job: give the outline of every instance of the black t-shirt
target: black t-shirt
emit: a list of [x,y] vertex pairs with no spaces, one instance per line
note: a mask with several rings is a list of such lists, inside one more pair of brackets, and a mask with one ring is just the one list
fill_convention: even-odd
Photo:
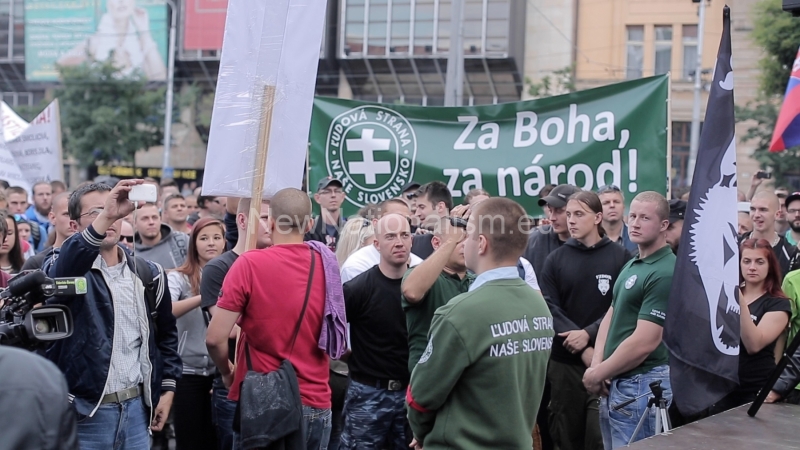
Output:
[[392,279],[385,276],[376,265],[343,285],[347,318],[350,325],[350,330],[352,354],[348,362],[351,372],[376,378],[408,381],[409,377],[408,366],[408,336],[405,317],[401,304],[401,286],[402,278]]
[[[764,384],[772,371],[776,366],[774,357],[775,343],[774,341],[755,354],[749,354],[742,343],[740,348],[739,361],[739,391],[748,391],[757,392]],[[784,311],[791,317],[791,305],[789,300],[782,298],[771,298],[766,294],[749,304],[750,314],[756,326],[767,312]]]
[[[208,262],[203,269],[200,286],[201,304],[201,308],[205,310],[212,306],[216,306],[225,277],[233,264],[239,256],[231,250],[224,253]],[[229,339],[229,359],[234,363],[235,357],[236,344],[235,339]]]
[[432,243],[433,234],[429,234],[417,235],[413,236],[412,241],[412,248],[411,250],[413,254],[424,260],[428,258],[434,251]]

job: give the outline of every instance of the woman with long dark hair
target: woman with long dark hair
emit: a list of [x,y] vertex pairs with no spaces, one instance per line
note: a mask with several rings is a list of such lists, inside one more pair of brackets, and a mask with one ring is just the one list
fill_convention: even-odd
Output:
[[215,429],[212,423],[212,400],[211,391],[216,367],[206,351],[205,338],[208,321],[206,315],[200,308],[200,282],[202,269],[208,261],[220,255],[224,249],[225,243],[224,238],[225,230],[222,222],[212,218],[204,218],[196,222],[191,234],[186,262],[168,274],[168,283],[173,303],[173,313],[176,317],[179,337],[178,350],[183,361],[183,374],[177,385],[174,401],[176,444],[176,449],[201,449],[215,450],[217,445]]
[[6,222],[8,231],[5,239],[0,246],[0,270],[8,274],[15,274],[20,272],[24,263],[24,258],[21,246],[17,224],[13,216],[4,212],[0,212],[0,218]]
[[740,292],[739,296],[741,339],[739,355],[739,385],[736,389],[710,408],[710,413],[715,414],[753,401],[776,365],[775,355],[776,345],[784,346],[785,340],[784,332],[787,328],[791,312],[791,304],[781,289],[781,269],[770,242],[764,239],[747,239],[740,246]]

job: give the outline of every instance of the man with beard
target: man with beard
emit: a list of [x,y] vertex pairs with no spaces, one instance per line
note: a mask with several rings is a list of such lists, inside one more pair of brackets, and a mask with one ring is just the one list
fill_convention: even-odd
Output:
[[778,216],[776,220],[776,231],[781,234],[787,233],[790,228],[789,221],[790,220],[787,216],[787,209],[788,205],[784,202],[788,199],[789,191],[787,187],[777,187],[774,192],[779,199],[780,207]]
[[800,242],[800,192],[794,192],[786,198],[785,202],[786,214],[786,218],[789,228],[785,234],[785,238],[788,243],[796,247]]
[[669,202],[670,209],[669,218],[669,226],[666,233],[667,242],[670,246],[675,254],[677,255],[683,226],[687,203],[685,200],[674,199]]

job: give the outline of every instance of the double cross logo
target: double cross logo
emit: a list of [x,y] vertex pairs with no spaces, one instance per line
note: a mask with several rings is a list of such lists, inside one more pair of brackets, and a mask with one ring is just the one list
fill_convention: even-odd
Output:
[[362,161],[350,162],[348,167],[351,174],[355,174],[364,175],[366,183],[370,185],[376,184],[377,180],[376,175],[392,174],[392,169],[390,161],[375,161],[374,151],[390,151],[391,139],[382,139],[374,137],[374,129],[370,128],[364,128],[359,139],[346,139],[346,150],[349,152],[362,152]]

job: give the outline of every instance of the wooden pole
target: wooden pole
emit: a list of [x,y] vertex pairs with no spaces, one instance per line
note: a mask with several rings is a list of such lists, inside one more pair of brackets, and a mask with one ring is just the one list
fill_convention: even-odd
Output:
[[266,170],[270,131],[274,106],[276,87],[271,85],[264,86],[261,114],[261,120],[254,163],[254,172],[251,190],[251,200],[248,218],[247,236],[245,242],[246,246],[246,250],[251,250],[256,248],[257,233],[261,212],[261,207]]

